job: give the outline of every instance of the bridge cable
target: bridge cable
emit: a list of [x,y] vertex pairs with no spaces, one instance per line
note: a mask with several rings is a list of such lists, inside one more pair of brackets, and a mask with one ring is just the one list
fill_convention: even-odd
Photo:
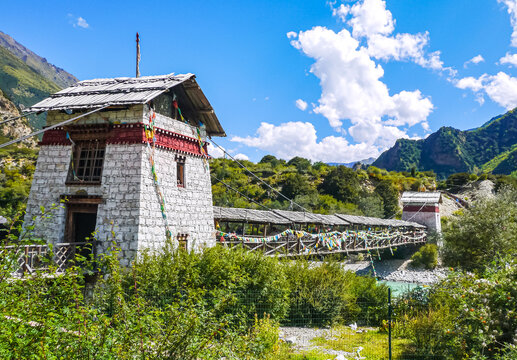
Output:
[[106,105],[101,107],[100,107],[88,112],[75,117],[50,126],[17,139],[16,139],[0,144],[0,148],[1,148],[20,142],[29,138],[40,134],[52,129],[65,125],[81,118],[94,113],[110,106],[111,105]]
[[312,212],[308,210],[294,201],[294,200],[290,199],[280,192],[272,187],[263,180],[261,179],[250,170],[244,165],[236,159],[223,148],[210,138],[208,139],[216,146],[220,149],[234,161],[238,164],[254,177],[276,193],[278,194],[291,203],[297,206],[306,212],[310,213]]
[[272,209],[262,204],[261,204],[245,195],[243,193],[236,189],[230,186],[230,185],[219,179],[215,176],[212,173],[211,175],[212,177],[219,182],[226,186],[227,188],[232,190],[239,194],[245,198],[249,201],[254,203],[268,210],[272,211]]
[[5,120],[0,121],[0,125],[4,124],[5,123],[19,119],[27,116],[39,112],[37,111],[32,111],[13,118],[3,119]]

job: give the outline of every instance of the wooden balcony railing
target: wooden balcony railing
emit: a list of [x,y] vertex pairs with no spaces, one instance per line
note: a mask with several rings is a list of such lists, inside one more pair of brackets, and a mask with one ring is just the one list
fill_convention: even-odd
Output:
[[6,259],[9,264],[13,267],[13,275],[22,276],[25,274],[32,274],[38,271],[42,271],[49,270],[51,265],[55,266],[57,273],[63,273],[71,264],[81,265],[76,263],[76,258],[79,254],[85,257],[96,256],[96,242],[79,242],[77,243],[59,243],[54,245],[52,254],[48,245],[12,245],[0,247],[0,257]]

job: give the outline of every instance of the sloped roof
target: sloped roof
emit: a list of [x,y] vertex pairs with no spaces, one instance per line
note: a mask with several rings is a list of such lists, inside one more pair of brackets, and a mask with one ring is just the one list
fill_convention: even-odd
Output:
[[433,204],[442,203],[441,192],[411,192],[407,191],[402,194],[401,200],[403,204]]
[[424,228],[425,226],[412,222],[392,219],[384,219],[360,216],[339,214],[331,215],[327,215],[304,212],[281,210],[262,210],[239,208],[228,208],[213,206],[214,220],[225,221],[259,223],[268,223],[284,225],[293,223],[304,224],[344,225],[349,225],[382,226]]
[[147,76],[135,78],[124,77],[118,78],[97,79],[81,81],[56,93],[32,106],[28,111],[36,111],[40,112],[52,110],[79,110],[95,108],[106,106],[120,106],[146,103],[172,88],[181,85],[192,107],[193,112],[197,119],[206,125],[208,134],[218,136],[226,136],[224,131],[211,105],[195,80],[195,74],[172,74],[157,76]]
[[349,222],[350,224],[368,226],[381,226],[402,227],[425,228],[425,226],[417,223],[394,219],[385,219],[370,217],[360,216],[354,215],[338,214],[334,215],[345,220]]
[[287,224],[291,223],[287,218],[280,216],[270,211],[266,211],[253,209],[237,208],[227,208],[215,206],[213,207],[214,219],[222,221],[237,221],[259,223]]

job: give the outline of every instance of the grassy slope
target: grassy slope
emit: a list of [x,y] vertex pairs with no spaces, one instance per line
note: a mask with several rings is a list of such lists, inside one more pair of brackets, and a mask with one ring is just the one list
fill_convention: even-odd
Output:
[[[4,48],[0,47],[0,88],[9,99],[18,106],[21,104],[28,107],[38,102],[61,89],[52,82],[44,78],[33,69],[27,65]],[[44,116],[35,116],[30,118],[31,127],[40,128],[44,125]]]

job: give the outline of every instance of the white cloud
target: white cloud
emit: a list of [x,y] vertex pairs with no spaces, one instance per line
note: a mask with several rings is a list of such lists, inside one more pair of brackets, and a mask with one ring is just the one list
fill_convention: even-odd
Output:
[[507,64],[511,66],[516,66],[517,68],[517,54],[511,54],[507,53],[504,57],[500,58],[499,63],[500,64]]
[[242,153],[239,153],[233,156],[233,157],[238,160],[249,160],[249,157],[246,155]]
[[464,63],[464,67],[466,68],[468,64],[472,63],[473,64],[477,64],[481,62],[484,62],[485,60],[482,55],[478,55],[469,60]]
[[74,27],[89,28],[89,25],[85,18],[81,17],[82,16],[77,17],[72,14],[67,14],[69,21],[72,25]]
[[499,72],[497,75],[489,76],[484,79],[485,85],[484,90],[489,97],[494,101],[508,110],[515,108],[517,105],[517,78],[509,76],[509,75],[503,72]]
[[224,151],[218,147],[215,146],[210,143],[208,143],[208,154],[214,158],[220,158],[224,157]]
[[485,94],[492,100],[501,106],[508,110],[517,107],[517,78],[511,76],[503,72],[499,72],[498,74],[492,75],[484,74],[478,78],[469,77],[463,78],[456,82],[455,86],[461,89],[469,89],[476,93],[478,102],[483,103],[482,95]]
[[297,108],[303,111],[305,111],[307,109],[308,105],[305,101],[301,99],[297,99],[295,103]]
[[295,156],[301,156],[315,161],[336,162],[349,162],[370,157],[377,157],[380,151],[375,147],[370,146],[366,143],[350,144],[344,137],[329,136],[318,141],[316,130],[312,124],[308,122],[291,122],[283,123],[277,126],[269,123],[263,122],[258,129],[255,136],[239,137],[234,137],[230,140],[238,142],[248,146],[258,148],[273,154],[281,158],[290,159]]
[[510,20],[513,30],[511,37],[511,44],[513,47],[517,47],[517,0],[498,0],[499,3],[503,3],[508,7],[507,11],[510,16]]
[[[365,141],[361,134],[368,133],[367,127],[371,129],[368,144],[375,144],[381,133],[377,131],[385,125],[412,125],[425,122],[433,107],[429,98],[423,97],[419,90],[413,91],[406,91],[390,96],[387,86],[380,79],[384,73],[383,68],[371,59],[366,48],[359,46],[358,40],[353,38],[348,30],[344,29],[337,33],[324,27],[314,27],[313,29],[299,33],[297,39],[290,41],[292,45],[310,57],[316,60],[310,71],[319,78],[322,89],[322,94],[314,111],[326,117],[332,127],[339,131],[344,119],[350,119],[354,127],[349,132],[356,141]],[[382,117],[390,117],[389,123],[383,124]]]
[[85,19],[81,17],[78,17],[77,20],[76,25],[83,28],[88,28],[89,26],[89,25]]
[[429,36],[428,32],[413,34],[402,33],[391,36],[395,28],[395,22],[390,11],[386,9],[386,2],[383,0],[364,0],[356,3],[352,6],[341,5],[337,8],[333,9],[333,13],[352,28],[352,36],[357,39],[366,38],[367,47],[368,53],[371,57],[384,60],[411,61],[425,68],[436,70],[447,70],[451,75],[455,75],[455,71],[451,68],[444,68],[443,63],[440,59],[440,53],[438,50],[427,55],[425,49],[429,43]]
[[473,77],[466,77],[461,79],[456,82],[455,86],[461,89],[469,89],[475,92],[477,92],[483,89],[483,84],[481,78],[477,79]]
[[[407,132],[412,126],[419,125],[428,133],[429,127],[427,119],[433,108],[432,100],[417,89],[408,89],[392,94],[382,80],[384,69],[376,60],[412,61],[425,68],[447,71],[452,75],[456,75],[453,69],[444,67],[438,51],[429,53],[425,50],[430,41],[428,32],[413,34],[394,34],[395,21],[384,0],[361,0],[352,5],[341,5],[333,10],[334,15],[340,18],[349,27],[336,32],[320,25],[298,33],[291,31],[286,34],[292,45],[314,61],[309,71],[320,80],[321,94],[317,104],[311,104],[314,112],[323,115],[337,132],[350,135],[354,143],[350,143],[344,136],[329,136],[319,139],[313,124],[306,122],[288,122],[277,125],[263,122],[254,136],[241,137],[235,136],[230,140],[252,147],[264,150],[286,159],[298,156],[329,162],[345,162],[377,156],[399,138],[409,138]],[[303,99],[297,99],[296,106],[305,111],[309,105]],[[349,120],[351,124],[348,129],[343,129],[344,120]]]
[[377,34],[390,35],[394,30],[394,21],[391,12],[386,10],[386,3],[382,0],[365,0],[361,2],[358,2],[352,6],[346,6],[342,4],[338,9],[334,11],[335,15],[339,16],[344,23],[350,15],[352,17],[347,21],[353,30],[352,33],[355,38],[364,37],[369,37]]

